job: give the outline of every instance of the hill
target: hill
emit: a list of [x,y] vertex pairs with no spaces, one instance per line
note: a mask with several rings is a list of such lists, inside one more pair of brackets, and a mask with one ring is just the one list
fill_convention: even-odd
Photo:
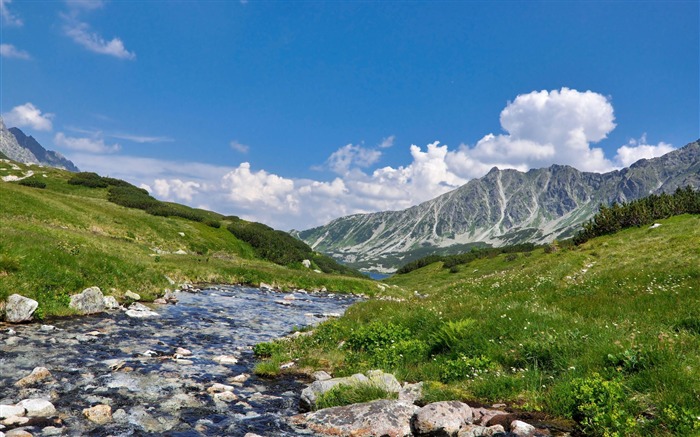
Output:
[[577,246],[550,246],[520,253],[494,253],[485,257],[476,257],[449,270],[440,261],[384,281],[416,292],[414,297],[405,301],[369,301],[352,306],[343,317],[320,326],[312,335],[287,343],[274,343],[272,361],[298,360],[298,366],[332,371],[337,377],[376,368],[395,373],[400,380],[423,381],[427,401],[458,399],[474,404],[504,403],[512,409],[543,412],[553,420],[571,420],[578,435],[597,436],[688,436],[700,434],[700,215],[685,214],[591,239]]
[[[358,275],[309,248],[285,233],[232,217],[155,200],[144,191],[125,182],[88,173],[73,173],[63,170],[1,160],[0,175],[5,182],[0,182],[0,234],[0,302],[14,292],[39,300],[38,317],[69,314],[68,296],[90,286],[100,286],[106,293],[121,296],[128,288],[151,299],[161,294],[164,289],[183,282],[206,282],[258,284],[264,282],[284,288],[326,289],[347,292],[373,293],[378,289],[372,281],[347,275]],[[273,233],[275,245],[283,249],[289,247],[293,256],[282,260],[260,251],[261,244],[236,237],[229,228],[233,225],[265,228],[256,234],[264,244]],[[134,200],[148,203],[124,206]],[[308,258],[309,269],[302,263]]]
[[393,272],[398,266],[430,254],[452,254],[466,251],[473,247],[501,246],[525,243],[545,243],[572,236],[597,210],[599,205],[633,200],[655,193],[669,193],[684,185],[700,188],[700,143],[696,141],[661,157],[637,162],[628,168],[603,174],[581,172],[569,166],[554,165],[543,169],[534,169],[524,173],[516,170],[500,170],[495,168],[482,178],[472,180],[458,189],[416,206],[404,210],[355,215],[339,218],[324,226],[294,233],[315,249],[362,270]]

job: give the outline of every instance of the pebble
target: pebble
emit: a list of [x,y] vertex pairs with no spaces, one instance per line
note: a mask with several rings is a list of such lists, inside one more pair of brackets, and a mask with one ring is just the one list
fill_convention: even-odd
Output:
[[22,407],[27,410],[27,416],[34,417],[51,417],[56,414],[55,406],[50,402],[46,400],[42,399],[26,399],[19,402],[17,405]]
[[222,355],[215,357],[213,360],[218,363],[224,365],[234,365],[238,363],[238,359],[236,357],[228,355]]
[[26,411],[25,411],[24,407],[13,405],[0,405],[0,419],[3,419],[11,417],[16,416],[20,417],[25,415]]
[[99,425],[103,425],[108,423],[112,421],[112,417],[111,406],[103,404],[99,404],[90,408],[87,408],[82,411],[82,414],[90,421]]

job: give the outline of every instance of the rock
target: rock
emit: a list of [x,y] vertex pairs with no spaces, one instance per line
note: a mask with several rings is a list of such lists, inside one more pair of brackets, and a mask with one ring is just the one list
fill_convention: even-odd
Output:
[[221,355],[214,358],[213,361],[223,365],[234,365],[238,363],[238,359],[236,357],[228,355]]
[[296,296],[293,294],[286,294],[288,295],[284,295],[283,298],[285,300],[296,300]]
[[[178,302],[178,299],[175,294],[171,291],[167,289],[166,289],[163,296],[162,297],[165,301],[169,303],[173,303],[173,304]],[[191,287],[187,286],[187,290]]]
[[59,436],[63,434],[63,429],[61,428],[56,427],[52,426],[49,426],[42,429],[42,436]]
[[153,433],[162,434],[171,430],[178,425],[179,421],[178,419],[166,417],[159,417],[157,418],[148,413],[144,407],[139,405],[131,408],[128,419],[129,423],[133,424],[140,427],[145,431],[149,433]]
[[26,431],[22,429],[15,429],[8,431],[5,435],[5,437],[33,437],[33,435],[27,431]]
[[411,384],[405,383],[399,392],[398,399],[399,401],[411,404],[417,403],[415,402],[423,398],[422,392],[423,386],[423,381],[417,383]]
[[120,306],[118,302],[114,296],[105,296],[103,302],[104,300],[104,303],[105,309],[110,310],[115,310],[120,308]]
[[302,265],[307,268],[310,268],[311,266],[311,261],[307,259],[303,259],[305,260],[302,260]]
[[126,311],[126,315],[133,318],[140,318],[159,317],[159,314],[150,310],[147,306],[137,302],[135,302],[130,305],[128,310]]
[[[507,415],[508,413],[504,411],[495,409],[479,408],[472,408],[473,416],[474,416],[473,423],[486,426],[490,422],[493,417],[500,415]],[[495,425],[496,423],[491,424]]]
[[55,408],[52,403],[46,400],[42,399],[26,399],[16,404],[22,407],[26,410],[26,415],[30,417],[50,417],[55,416],[56,412]]
[[164,305],[168,303],[167,302],[165,299],[161,298],[158,298],[153,301],[154,304]]
[[100,404],[92,407],[82,410],[82,414],[90,421],[99,425],[103,425],[112,422],[112,413],[110,405]]
[[535,435],[536,429],[535,427],[527,423],[523,422],[519,420],[513,420],[510,425],[510,432],[517,435],[519,437],[531,437]]
[[263,437],[263,436],[253,433],[247,433],[243,436],[246,437]]
[[315,381],[308,386],[302,391],[300,401],[300,408],[304,411],[309,411],[314,409],[316,400],[319,396],[327,392],[337,385],[341,384],[350,385],[355,385],[361,383],[369,383],[369,379],[365,376],[361,374],[356,374],[349,377],[335,378],[324,380]]
[[261,282],[259,286],[260,289],[263,290],[270,290],[268,291],[274,290],[274,287],[270,285],[263,282]]
[[118,409],[113,413],[112,417],[115,422],[120,423],[126,423],[128,420],[128,414],[122,409]]
[[304,426],[315,433],[328,436],[344,436],[361,437],[378,436],[407,437],[412,435],[410,421],[418,407],[390,400],[378,400],[365,403],[329,408],[310,413],[297,415],[291,418],[292,424]]
[[501,425],[497,425],[489,427],[478,425],[470,424],[461,428],[456,437],[490,437],[496,434],[505,434],[505,429]]
[[472,423],[473,417],[472,410],[468,405],[458,401],[444,401],[429,404],[420,409],[413,418],[412,425],[417,436],[456,436],[462,426]]
[[225,385],[220,383],[216,383],[207,389],[207,392],[211,394],[216,393],[228,392],[232,392],[234,388],[233,386]]
[[3,419],[15,416],[20,417],[24,416],[27,413],[24,407],[16,405],[0,405],[0,419]]
[[229,379],[232,383],[243,383],[249,379],[250,377],[250,375],[245,373],[241,374],[240,374]]
[[180,255],[185,255],[188,253],[185,250],[181,249],[178,250],[172,253]]
[[138,301],[141,300],[141,296],[139,294],[135,293],[130,290],[128,290],[124,293],[124,297],[130,299],[134,301]]
[[24,377],[15,383],[15,386],[21,387],[25,387],[47,379],[52,378],[52,376],[48,369],[44,367],[37,367],[32,370],[31,374]]
[[401,385],[398,381],[393,374],[386,373],[380,370],[371,370],[367,372],[367,376],[369,379],[371,384],[392,393],[399,393],[401,390]]
[[238,399],[237,395],[230,391],[223,391],[225,392],[215,393],[213,396],[214,400],[217,401],[226,402],[226,403],[234,401]]
[[7,299],[5,306],[5,321],[11,323],[20,323],[30,321],[34,312],[38,306],[38,302],[32,299],[16,294],[12,294]]
[[70,299],[69,307],[74,309],[81,314],[91,314],[103,312],[105,308],[104,296],[98,287],[90,287],[82,292],[71,296]]
[[40,331],[45,332],[49,332],[53,331],[57,329],[55,326],[51,325],[43,325],[43,323],[40,327]]
[[648,228],[650,229],[654,229],[659,227],[663,225],[659,223],[655,223]]
[[326,372],[321,370],[322,371],[317,371],[312,374],[312,378],[313,377],[315,381],[323,381],[327,380],[332,379],[332,376]]
[[178,347],[175,352],[176,355],[185,356],[191,356],[192,354],[192,352],[186,348]]
[[27,424],[30,420],[28,417],[12,416],[10,417],[5,419],[1,421],[0,420],[0,424],[10,426],[22,426]]

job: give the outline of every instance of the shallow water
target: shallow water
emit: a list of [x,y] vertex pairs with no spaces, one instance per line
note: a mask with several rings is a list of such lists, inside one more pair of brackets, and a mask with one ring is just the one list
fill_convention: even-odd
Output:
[[[289,428],[284,419],[298,412],[298,399],[304,383],[292,378],[265,380],[251,375],[254,361],[250,348],[253,344],[282,336],[299,327],[317,323],[328,313],[341,313],[357,298],[335,294],[294,292],[294,299],[283,299],[283,294],[242,287],[221,287],[194,294],[178,292],[179,304],[152,307],[161,317],[149,319],[132,319],[120,311],[91,316],[50,321],[57,330],[43,331],[40,324],[16,325],[0,325],[0,404],[12,404],[27,398],[41,397],[48,399],[56,406],[61,422],[55,426],[62,428],[63,435],[171,435],[175,436],[214,435],[242,436],[249,431],[268,436],[310,435],[303,430]],[[110,404],[114,414],[119,408],[124,411],[115,415],[115,422],[100,427],[82,417],[82,410],[97,404]],[[54,379],[28,388],[15,387],[14,383],[38,366],[47,367]],[[232,385],[239,400],[228,403],[217,401],[205,390],[215,383]],[[239,361],[233,365],[218,364],[213,358],[221,355],[235,355]],[[194,355],[178,360],[172,358],[177,347],[189,349]],[[252,376],[244,383],[234,383],[231,378],[244,373]],[[28,430],[41,436],[41,427]]]

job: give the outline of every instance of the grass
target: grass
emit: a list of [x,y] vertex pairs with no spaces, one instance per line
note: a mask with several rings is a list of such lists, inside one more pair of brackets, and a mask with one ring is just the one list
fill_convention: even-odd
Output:
[[365,384],[347,385],[340,384],[334,387],[330,390],[320,395],[316,401],[315,406],[316,410],[338,406],[342,406],[382,399],[398,399],[398,393],[388,391],[370,383]]
[[[68,307],[69,296],[90,286],[98,286],[106,293],[121,297],[127,289],[136,292],[146,299],[154,299],[166,288],[173,288],[167,277],[177,282],[246,284],[258,285],[262,282],[275,285],[282,289],[301,288],[311,290],[325,287],[330,291],[361,293],[371,295],[379,291],[375,282],[365,279],[317,273],[300,265],[292,268],[277,265],[257,258],[252,247],[234,237],[226,228],[227,221],[223,219],[220,227],[176,217],[153,216],[141,210],[127,208],[107,201],[107,190],[67,184],[72,174],[62,170],[17,164],[18,171],[4,161],[0,165],[0,177],[10,173],[20,175],[30,169],[36,173],[34,177],[47,184],[44,189],[23,186],[17,183],[0,183],[0,233],[0,301],[15,292],[37,300],[40,306],[35,315],[40,318],[73,314]],[[179,250],[186,251],[186,255],[173,254]]]
[[593,239],[578,247],[563,247],[555,251],[540,249],[511,258],[506,254],[474,261],[452,273],[438,262],[404,275],[391,277],[384,282],[425,295],[404,301],[374,300],[353,305],[342,318],[319,325],[313,335],[286,342],[272,354],[272,360],[296,360],[301,368],[328,370],[339,376],[380,368],[406,381],[426,381],[426,393],[430,400],[455,399],[503,402],[515,408],[545,412],[552,417],[576,420],[579,431],[587,435],[622,436],[626,435],[677,436],[700,435],[700,215],[682,215],[659,221],[663,226],[653,229],[644,226]]

